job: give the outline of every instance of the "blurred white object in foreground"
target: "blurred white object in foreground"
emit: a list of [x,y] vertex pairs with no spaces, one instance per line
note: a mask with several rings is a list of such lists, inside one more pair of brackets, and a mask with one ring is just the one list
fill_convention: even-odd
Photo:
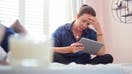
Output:
[[10,56],[11,60],[10,58],[10,62],[13,67],[44,67],[46,68],[52,60],[52,40],[50,39],[46,36],[39,36],[35,38],[34,38],[31,36],[25,35],[27,36],[23,35],[13,35],[15,36],[11,36],[10,39],[10,52],[11,50]]
[[5,58],[6,58],[7,53],[5,52],[3,48],[0,47],[0,64],[4,59]]

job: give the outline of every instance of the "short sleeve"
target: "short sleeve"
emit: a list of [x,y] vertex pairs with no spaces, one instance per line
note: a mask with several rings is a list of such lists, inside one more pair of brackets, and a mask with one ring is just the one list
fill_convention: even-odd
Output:
[[61,33],[60,29],[62,28],[58,28],[53,34],[54,46],[56,47],[60,47],[62,43],[61,40],[62,42],[61,36],[62,38]]

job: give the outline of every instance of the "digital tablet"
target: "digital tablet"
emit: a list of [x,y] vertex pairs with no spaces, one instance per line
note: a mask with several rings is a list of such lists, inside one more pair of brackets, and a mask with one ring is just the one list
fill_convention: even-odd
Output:
[[84,48],[84,50],[83,51],[88,53],[93,54],[95,55],[101,48],[103,45],[101,42],[96,41],[86,38],[83,37],[78,41],[83,44]]

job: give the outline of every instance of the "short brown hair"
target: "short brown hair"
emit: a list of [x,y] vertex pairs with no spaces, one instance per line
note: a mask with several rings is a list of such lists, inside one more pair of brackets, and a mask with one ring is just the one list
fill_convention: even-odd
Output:
[[94,16],[96,16],[96,12],[95,11],[91,6],[85,4],[81,6],[78,14],[80,16],[84,14],[88,14]]

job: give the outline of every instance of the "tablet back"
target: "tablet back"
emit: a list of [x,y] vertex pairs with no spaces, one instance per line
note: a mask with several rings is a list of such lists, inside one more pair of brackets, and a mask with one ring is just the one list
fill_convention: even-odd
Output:
[[84,51],[85,52],[92,54],[96,54],[101,48],[103,45],[101,42],[96,41],[86,38],[82,37],[79,41],[81,43],[82,43],[85,48]]

